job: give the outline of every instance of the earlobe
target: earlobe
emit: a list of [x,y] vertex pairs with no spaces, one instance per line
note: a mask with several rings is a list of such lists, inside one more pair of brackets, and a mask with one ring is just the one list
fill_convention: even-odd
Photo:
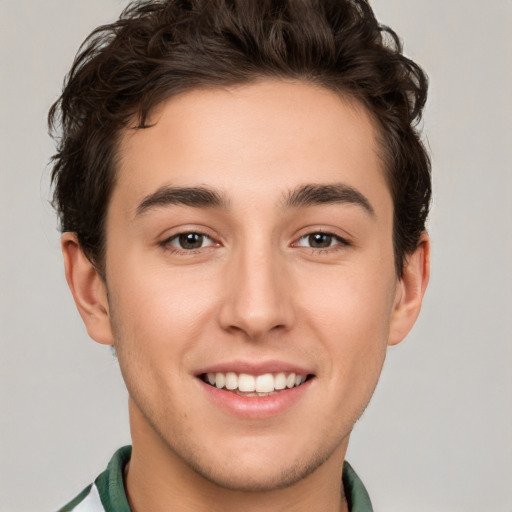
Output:
[[417,248],[408,258],[405,264],[402,276],[398,285],[394,310],[392,314],[390,329],[390,334],[388,344],[393,345],[397,344],[403,340],[413,327],[419,314],[424,294],[428,283],[430,271],[430,241],[428,235],[424,233]]
[[75,233],[66,232],[62,235],[61,246],[64,259],[66,279],[81,317],[91,338],[99,343],[111,345],[113,341],[106,287],[104,282],[96,269],[84,253],[78,241]]

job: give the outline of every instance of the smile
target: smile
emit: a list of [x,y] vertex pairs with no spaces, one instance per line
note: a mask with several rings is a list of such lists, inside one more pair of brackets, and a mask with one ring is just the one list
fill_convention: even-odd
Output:
[[221,389],[225,389],[241,396],[250,397],[258,397],[274,395],[281,391],[301,386],[307,379],[309,375],[302,375],[294,373],[286,373],[282,372],[274,374],[270,373],[255,375],[244,373],[226,372],[228,373],[218,372],[214,373],[206,373],[201,375],[202,380],[211,386]]

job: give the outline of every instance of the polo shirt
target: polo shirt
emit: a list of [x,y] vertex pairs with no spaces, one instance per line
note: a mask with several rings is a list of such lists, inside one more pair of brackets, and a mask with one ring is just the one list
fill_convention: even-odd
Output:
[[[94,483],[85,488],[82,492],[57,512],[131,512],[126,495],[123,482],[124,468],[131,456],[131,446],[125,446],[117,451],[110,461],[106,470],[97,477]],[[371,501],[363,484],[349,463],[344,461],[342,480],[350,512],[373,512]]]

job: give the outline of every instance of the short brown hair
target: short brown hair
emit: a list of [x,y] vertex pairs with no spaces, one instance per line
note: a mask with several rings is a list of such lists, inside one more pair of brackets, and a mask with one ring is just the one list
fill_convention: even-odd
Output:
[[[397,274],[401,276],[406,256],[415,250],[424,231],[431,195],[430,161],[416,128],[426,99],[428,78],[417,65],[403,55],[399,39],[391,29],[378,23],[366,0],[156,0],[131,2],[116,22],[95,29],[82,45],[67,78],[62,94],[49,111],[49,128],[59,142],[53,160],[54,204],[59,214],[62,231],[75,231],[84,252],[100,271],[104,271],[105,217],[115,179],[116,157],[119,135],[135,118],[143,129],[153,108],[169,97],[189,89],[249,83],[264,78],[290,78],[318,85],[353,98],[362,103],[377,122],[387,181],[394,203],[393,239]],[[54,130],[59,123],[61,127],[61,137]]]

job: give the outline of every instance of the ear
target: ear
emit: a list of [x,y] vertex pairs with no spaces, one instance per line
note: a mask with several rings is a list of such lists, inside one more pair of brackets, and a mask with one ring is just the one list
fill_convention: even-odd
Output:
[[395,345],[402,341],[410,331],[415,323],[420,311],[423,298],[429,280],[430,268],[430,240],[427,234],[424,233],[416,250],[408,257],[404,267],[402,275],[398,284],[394,307],[391,318],[390,333],[388,345]]
[[106,285],[96,269],[85,255],[77,239],[76,234],[67,232],[62,235],[61,246],[64,259],[66,280],[73,296],[76,305],[90,337],[99,343],[113,345],[113,337],[111,328]]

